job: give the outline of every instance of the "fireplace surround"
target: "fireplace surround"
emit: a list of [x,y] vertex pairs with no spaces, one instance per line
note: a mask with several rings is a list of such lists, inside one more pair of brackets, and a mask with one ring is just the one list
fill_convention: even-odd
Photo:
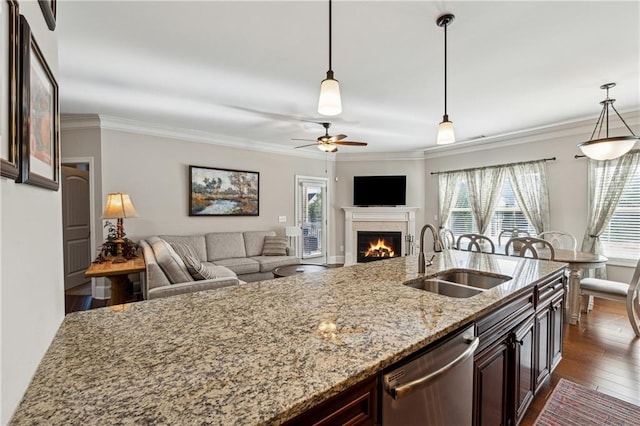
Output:
[[408,247],[406,241],[408,236],[413,237],[415,234],[415,217],[418,207],[409,207],[401,206],[399,207],[344,207],[342,208],[345,213],[345,238],[344,242],[345,246],[345,257],[344,264],[347,266],[358,263],[357,248],[357,235],[358,231],[365,231],[400,232],[400,248],[399,255],[406,255]]

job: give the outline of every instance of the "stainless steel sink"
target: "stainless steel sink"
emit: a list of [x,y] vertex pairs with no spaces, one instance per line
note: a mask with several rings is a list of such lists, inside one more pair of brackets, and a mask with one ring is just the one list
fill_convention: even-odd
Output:
[[471,297],[482,292],[482,290],[461,285],[437,279],[430,278],[419,281],[407,283],[406,285],[414,288],[431,292],[454,298],[466,298]]
[[464,269],[454,269],[450,270],[444,271],[430,278],[481,289],[490,289],[507,281],[512,279],[512,277],[501,275]]

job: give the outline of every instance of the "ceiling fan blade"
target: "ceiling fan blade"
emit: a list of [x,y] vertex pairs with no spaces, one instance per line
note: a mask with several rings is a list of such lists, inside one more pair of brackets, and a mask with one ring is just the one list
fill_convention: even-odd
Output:
[[317,141],[314,139],[303,139],[297,138],[293,138],[290,140],[305,141]]
[[293,148],[295,149],[307,147],[314,146],[318,145],[317,141],[316,143],[308,144],[300,146],[297,146]]
[[333,144],[337,145],[354,146],[365,146],[369,145],[365,142],[347,141],[335,141],[337,142],[333,142]]
[[343,134],[339,134],[337,135],[331,136],[330,139],[332,141],[338,141],[346,138],[348,136]]

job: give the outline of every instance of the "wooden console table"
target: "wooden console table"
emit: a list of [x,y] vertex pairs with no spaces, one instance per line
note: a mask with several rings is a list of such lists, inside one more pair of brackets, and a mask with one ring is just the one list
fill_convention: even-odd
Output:
[[132,283],[127,274],[145,272],[145,264],[143,256],[139,256],[122,263],[112,263],[110,260],[103,263],[92,263],[85,273],[85,277],[89,278],[100,277],[107,277],[111,283],[111,297],[108,303],[108,306],[126,303],[133,301]]

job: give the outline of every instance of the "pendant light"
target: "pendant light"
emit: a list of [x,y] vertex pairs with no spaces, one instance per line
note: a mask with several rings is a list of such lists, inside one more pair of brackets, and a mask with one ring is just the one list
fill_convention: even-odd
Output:
[[455,18],[454,14],[444,14],[437,18],[436,22],[438,26],[444,28],[444,111],[443,120],[439,125],[437,139],[437,144],[440,145],[455,143],[455,138],[453,124],[449,119],[447,112],[447,27],[452,23]]
[[[599,87],[606,90],[606,98],[600,103],[603,107],[589,141],[578,144],[578,146],[587,157],[597,160],[608,160],[617,158],[625,154],[632,149],[636,141],[640,140],[640,137],[636,136],[631,129],[620,115],[613,105],[615,99],[609,98],[609,89],[615,87],[616,83],[607,83]],[[612,108],[618,117],[629,131],[632,135],[611,137],[609,135],[609,106]],[[605,137],[600,139],[603,123],[605,126]],[[598,139],[593,139],[596,134],[596,130]]]
[[339,83],[334,77],[332,67],[332,1],[329,0],[329,68],[327,72],[327,77],[322,81],[318,106],[318,113],[322,115],[333,116],[340,114],[342,111]]

